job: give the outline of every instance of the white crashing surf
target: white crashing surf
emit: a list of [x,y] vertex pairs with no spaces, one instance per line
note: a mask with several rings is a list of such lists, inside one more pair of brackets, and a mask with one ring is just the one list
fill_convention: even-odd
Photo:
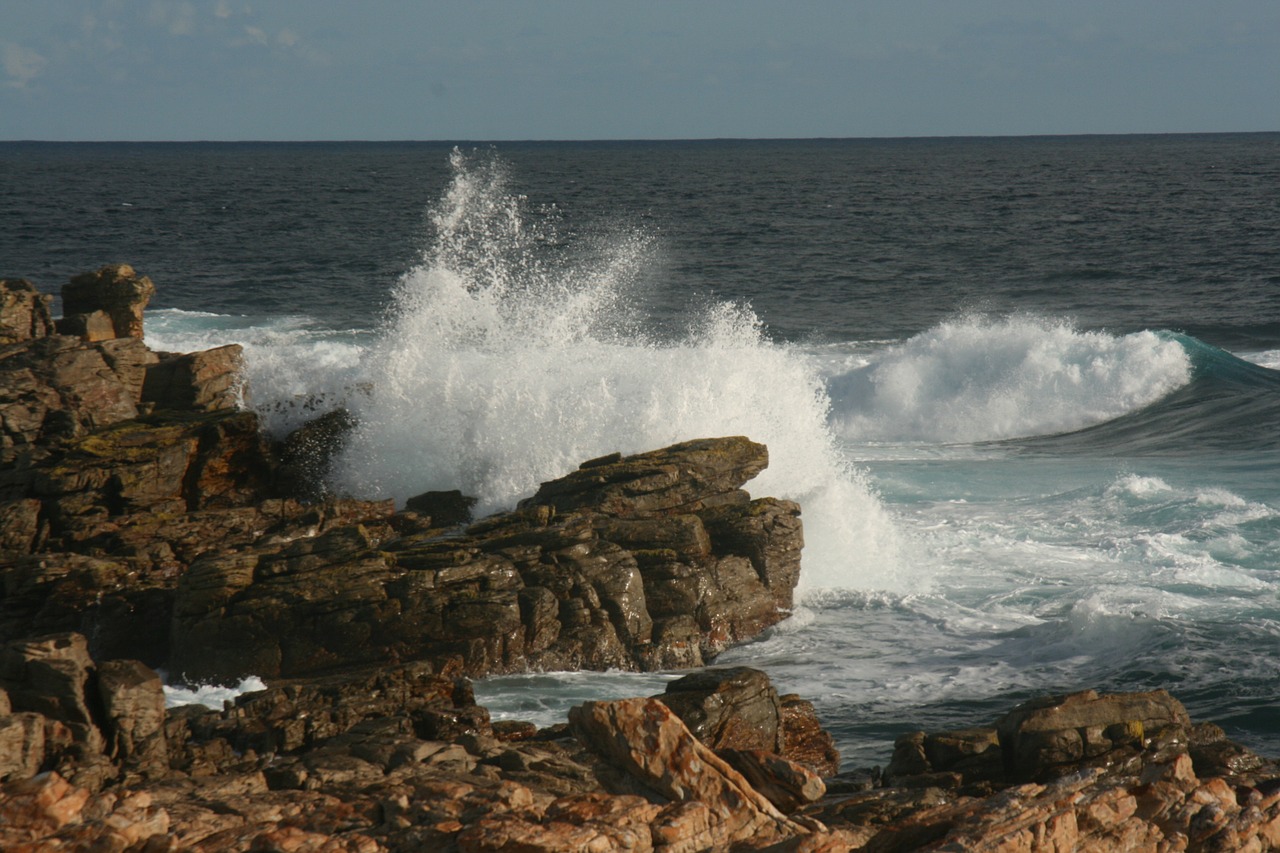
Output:
[[222,710],[225,702],[234,702],[236,698],[243,694],[265,690],[267,686],[258,676],[247,676],[235,685],[163,685],[166,708],[197,704],[216,710]]
[[831,422],[845,440],[954,443],[996,440],[1067,432],[1102,423],[1153,403],[1191,380],[1191,361],[1178,342],[1149,331],[1118,336],[1077,330],[1067,323],[1024,317],[966,317],[940,325],[878,355],[871,363],[833,377],[829,382],[834,403]]
[[458,488],[477,497],[479,514],[509,508],[544,481],[564,475],[584,460],[615,451],[638,453],[697,437],[743,434],[770,447],[770,468],[748,486],[753,493],[794,499],[802,505],[807,540],[802,587],[897,587],[903,584],[895,525],[860,476],[837,452],[827,424],[828,397],[817,371],[798,351],[766,340],[758,318],[745,306],[721,303],[692,316],[682,339],[659,341],[644,334],[633,281],[653,259],[650,240],[630,232],[571,257],[564,250],[550,217],[532,215],[522,198],[508,191],[503,166],[492,158],[479,163],[453,152],[453,183],[432,218],[436,236],[419,264],[402,278],[384,336],[367,352],[365,373],[374,380],[369,394],[349,400],[360,424],[333,472],[339,486],[356,494],[404,499],[426,490]]

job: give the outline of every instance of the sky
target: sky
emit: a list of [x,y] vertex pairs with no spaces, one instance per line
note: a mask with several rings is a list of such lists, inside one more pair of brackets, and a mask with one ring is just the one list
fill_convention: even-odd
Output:
[[1,0],[0,5],[0,140],[448,140],[858,137],[1280,131],[1280,0],[731,0],[78,0]]

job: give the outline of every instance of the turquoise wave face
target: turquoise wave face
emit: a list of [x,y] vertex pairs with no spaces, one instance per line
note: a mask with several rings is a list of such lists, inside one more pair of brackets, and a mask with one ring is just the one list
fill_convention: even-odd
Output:
[[1192,365],[1191,381],[1148,406],[1095,426],[1063,435],[1039,437],[1014,443],[1022,449],[1043,453],[1122,453],[1130,455],[1196,455],[1209,452],[1271,451],[1280,448],[1280,372],[1254,364],[1195,338],[1171,332],[1161,332],[1161,336],[1180,344],[1186,350]]

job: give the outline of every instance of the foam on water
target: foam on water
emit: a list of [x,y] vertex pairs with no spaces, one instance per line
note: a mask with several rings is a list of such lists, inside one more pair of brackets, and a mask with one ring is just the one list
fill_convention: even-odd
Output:
[[247,676],[235,685],[163,685],[166,708],[172,708],[196,703],[215,710],[222,710],[225,702],[233,702],[240,695],[267,689],[267,685],[258,676]]
[[795,499],[803,505],[806,534],[805,587],[846,586],[893,587],[904,583],[894,524],[860,476],[837,452],[826,423],[828,400],[816,371],[802,353],[767,340],[758,319],[746,306],[720,303],[693,314],[682,339],[657,341],[642,332],[633,281],[652,256],[648,239],[633,233],[617,234],[612,242],[573,257],[560,251],[553,218],[533,216],[523,199],[508,192],[502,165],[492,160],[476,163],[455,151],[453,184],[433,217],[435,237],[418,266],[402,277],[385,335],[366,355],[366,372],[373,378],[369,393],[349,401],[360,423],[333,473],[339,485],[357,494],[405,499],[426,490],[458,488],[477,497],[479,514],[512,507],[542,482],[563,475],[587,459],[615,451],[641,452],[690,438],[742,434],[770,447],[770,467],[748,487],[755,493]]
[[1149,331],[1119,336],[1078,330],[1066,322],[1019,316],[998,318],[969,316],[941,324],[877,355],[870,363],[833,376],[828,382],[833,401],[832,422],[843,438],[860,441],[975,442],[1066,432],[1110,420],[1156,401],[1191,380],[1191,362],[1181,344]]

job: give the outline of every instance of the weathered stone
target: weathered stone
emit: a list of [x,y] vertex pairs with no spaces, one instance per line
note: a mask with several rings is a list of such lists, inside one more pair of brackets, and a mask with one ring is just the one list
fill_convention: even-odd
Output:
[[623,518],[669,513],[673,510],[690,513],[715,502],[716,497],[734,492],[768,465],[768,454],[765,447],[742,437],[691,440],[662,450],[625,457],[607,457],[592,461],[563,478],[543,484],[532,498],[521,502],[521,506],[544,505],[561,512],[584,508],[594,509]]
[[55,332],[50,310],[53,297],[39,292],[32,283],[24,279],[0,279],[0,346],[47,336]]
[[787,819],[737,772],[689,732],[683,723],[661,701],[635,699],[612,702],[589,702],[571,709],[569,723],[582,743],[624,774],[639,790],[628,790],[622,781],[604,782],[612,793],[625,794],[645,791],[669,801],[701,801],[709,811],[709,821],[721,846],[749,839],[756,842],[806,834],[809,830]]
[[716,753],[736,770],[760,793],[768,799],[783,813],[791,813],[803,806],[821,799],[826,792],[826,787],[820,778],[808,768],[773,753],[759,750],[720,749]]
[[0,715],[0,781],[30,778],[39,772],[45,760],[45,728],[48,722],[43,715],[33,712],[6,713]]
[[463,495],[458,489],[448,491],[431,491],[409,498],[406,502],[406,508],[415,511],[431,518],[431,522],[434,527],[449,527],[472,522],[472,511],[477,499]]
[[1060,772],[1059,768],[1087,758],[1093,758],[1121,746],[1130,745],[1140,750],[1147,738],[1166,730],[1178,731],[1184,744],[1191,724],[1183,706],[1164,691],[1099,696],[1094,690],[1080,693],[1050,697],[1025,703],[1004,716],[997,724],[1006,773],[1012,779],[1033,779]]
[[149,278],[138,275],[132,267],[126,264],[104,266],[95,272],[75,276],[62,288],[63,320],[58,323],[61,334],[81,335],[85,325],[83,318],[98,312],[108,320],[111,328],[110,337],[119,338],[130,337],[143,339],[143,311],[155,292],[155,286]]
[[782,715],[780,723],[781,733],[781,746],[778,752],[788,759],[810,770],[824,780],[835,775],[840,771],[840,755],[831,734],[822,727],[812,703],[793,693],[780,696]]
[[163,356],[147,368],[141,396],[143,402],[153,404],[158,409],[214,411],[237,408],[242,397],[243,348],[236,343],[189,354]]
[[168,770],[167,742],[164,735],[165,699],[160,678],[155,671],[135,660],[110,660],[100,662],[97,667],[97,687],[105,714],[104,727],[106,754],[128,769],[149,776],[161,776]]
[[779,753],[784,747],[781,729],[782,707],[780,698],[764,672],[746,667],[735,667],[704,670],[684,676],[669,683],[664,693],[657,697],[677,715],[697,738],[712,749],[758,750]]

